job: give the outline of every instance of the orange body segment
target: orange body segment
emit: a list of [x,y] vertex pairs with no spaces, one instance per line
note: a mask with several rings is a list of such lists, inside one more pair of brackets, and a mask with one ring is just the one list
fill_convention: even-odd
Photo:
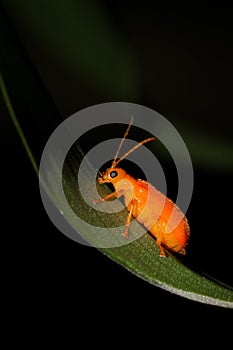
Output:
[[[176,252],[184,255],[186,252],[185,248],[187,244],[190,232],[188,222],[186,218],[179,208],[169,199],[148,182],[139,179],[137,180],[130,176],[122,168],[109,168],[99,179],[99,183],[105,183],[109,182],[113,184],[115,191],[113,194],[117,197],[123,196],[127,208],[130,214],[127,221],[128,222],[124,236],[128,236],[128,229],[131,215],[136,218],[138,222],[145,226],[150,233],[155,238],[159,248],[161,257],[166,255],[164,249],[165,248],[172,252]],[[169,221],[172,213],[178,221],[178,225],[173,230],[169,231]]]
[[[111,167],[104,172],[98,180],[100,184],[107,183],[111,183],[114,187],[116,191],[101,200],[102,201],[106,200],[114,196],[118,198],[123,195],[125,204],[129,213],[127,218],[125,231],[123,236],[127,238],[131,218],[132,216],[136,218],[138,222],[145,226],[145,227],[156,240],[161,256],[166,256],[164,249],[165,248],[172,252],[176,252],[184,255],[186,252],[186,247],[190,233],[188,222],[181,210],[169,199],[148,182],[139,179],[135,179],[129,175],[122,169],[117,167],[120,162],[142,145],[155,139],[154,137],[149,138],[142,141],[135,146],[118,159],[117,157],[124,141],[128,134],[133,121],[133,117],[120,143]],[[171,225],[170,219],[172,214],[173,219],[175,219],[176,225]],[[94,201],[96,204],[98,201]]]

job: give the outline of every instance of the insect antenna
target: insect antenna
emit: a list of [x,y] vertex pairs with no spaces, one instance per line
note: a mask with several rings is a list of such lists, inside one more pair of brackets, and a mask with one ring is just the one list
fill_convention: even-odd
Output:
[[152,138],[148,138],[142,141],[136,145],[122,156],[122,157],[113,163],[112,167],[115,167],[124,159],[130,154],[140,147],[141,146],[146,143],[156,139],[155,137],[150,137]]
[[134,117],[132,116],[129,124],[121,141],[118,147],[116,154],[112,163],[112,164],[111,168],[115,168],[118,164],[130,154],[133,152],[138,148],[144,144],[151,141],[157,139],[154,137],[148,138],[142,141],[136,145],[131,149],[125,153],[122,157],[117,160],[118,155],[121,148],[126,138],[133,123],[134,119]]
[[119,161],[116,162],[116,160],[118,156],[120,150],[128,134],[134,120],[134,117],[132,116],[129,124],[121,141],[116,152],[116,154],[113,161],[111,168],[114,168],[117,163],[118,165]]

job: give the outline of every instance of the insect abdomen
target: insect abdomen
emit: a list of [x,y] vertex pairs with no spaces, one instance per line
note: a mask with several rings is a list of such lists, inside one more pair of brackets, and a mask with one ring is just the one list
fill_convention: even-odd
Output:
[[[161,245],[171,251],[178,252],[182,254],[186,254],[185,247],[186,247],[190,231],[188,223],[186,218],[178,207],[169,199],[163,194],[148,183],[144,181],[140,181],[140,185],[135,192],[134,201],[134,207],[133,214],[141,224],[145,226],[156,239],[159,246]],[[180,220],[179,224],[170,233],[168,229],[168,224],[172,211],[176,218]]]

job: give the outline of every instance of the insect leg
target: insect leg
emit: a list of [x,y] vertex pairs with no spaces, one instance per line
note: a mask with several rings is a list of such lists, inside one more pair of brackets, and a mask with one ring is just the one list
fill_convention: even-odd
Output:
[[134,206],[134,204],[132,203],[130,208],[126,223],[126,226],[123,234],[122,234],[126,239],[128,236],[128,232],[130,224],[131,219]]
[[118,193],[116,191],[112,193],[111,193],[100,199],[101,200],[95,199],[93,200],[93,204],[97,204],[105,201],[113,197],[114,195],[117,199],[119,197]]
[[159,219],[158,219],[156,223],[156,230],[157,228],[156,237],[156,242],[160,251],[160,256],[162,257],[166,257],[166,254],[164,249],[162,245],[162,237],[163,225],[164,227],[163,223],[161,223]]
[[164,248],[163,248],[161,243],[158,239],[156,242],[159,248],[160,252],[160,256],[162,257],[166,257],[166,254]]

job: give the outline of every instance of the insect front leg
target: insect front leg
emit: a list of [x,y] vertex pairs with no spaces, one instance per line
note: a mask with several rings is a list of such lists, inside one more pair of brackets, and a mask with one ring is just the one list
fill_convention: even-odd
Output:
[[109,194],[99,200],[100,199],[95,199],[91,202],[93,202],[93,204],[98,204],[107,200],[113,197],[118,198],[121,196],[121,193],[120,193],[116,191],[114,192]]
[[130,207],[129,212],[127,217],[126,226],[123,234],[122,234],[126,239],[128,236],[128,232],[130,224],[131,219],[134,206],[133,202]]

